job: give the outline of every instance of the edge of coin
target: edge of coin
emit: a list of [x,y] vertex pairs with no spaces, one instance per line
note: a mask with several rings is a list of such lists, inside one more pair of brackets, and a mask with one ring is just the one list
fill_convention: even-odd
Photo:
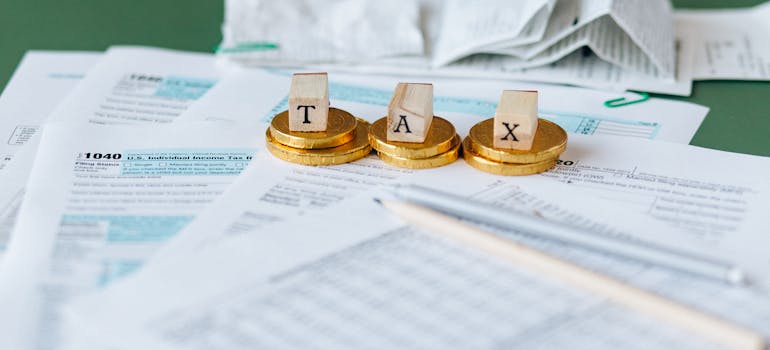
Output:
[[517,176],[530,175],[544,172],[552,168],[556,165],[556,158],[534,163],[505,163],[499,162],[485,158],[473,152],[470,148],[470,140],[467,136],[463,143],[464,150],[463,155],[464,160],[472,167],[482,171],[498,175],[509,176]]
[[[455,145],[456,130],[453,124],[444,118],[438,116],[434,116],[434,124],[438,118],[450,126],[455,134],[448,142],[445,141],[432,146],[421,149],[416,147],[412,148],[409,146],[420,145],[416,143],[396,142],[389,142],[385,139],[377,137],[373,130],[375,126],[380,127],[379,123],[387,124],[387,116],[379,119],[371,124],[369,132],[369,141],[372,146],[377,152],[381,152],[396,157],[412,159],[420,159],[429,158],[446,152],[452,149]],[[435,126],[433,123],[431,127]]]
[[[334,165],[348,163],[362,158],[371,153],[371,147],[368,142],[368,138],[365,131],[368,130],[369,124],[364,120],[357,118],[357,138],[351,142],[355,144],[347,143],[337,147],[311,150],[296,148],[278,143],[272,136],[269,127],[266,131],[266,148],[271,154],[280,159],[297,164],[310,165]],[[342,151],[344,153],[335,153],[335,149],[341,147],[350,147],[351,149]],[[356,146],[357,143],[361,143],[360,145]]]
[[[445,152],[432,157],[415,159],[411,158],[400,157],[388,154],[384,152],[377,151],[378,158],[386,163],[397,167],[413,169],[423,169],[434,168],[444,166],[452,163],[459,158],[461,147],[461,142],[458,142],[454,147]],[[459,134],[455,137],[459,139]]]
[[[488,123],[494,118],[490,118],[481,121],[473,126],[470,131],[467,138],[470,139],[470,147],[466,148],[474,152],[475,154],[496,162],[524,164],[522,163],[536,163],[557,157],[566,150],[568,135],[558,124],[542,118],[538,120],[539,125],[538,130],[542,125],[546,125],[556,131],[563,133],[565,141],[550,148],[537,152],[514,150],[497,149],[491,146],[485,145],[473,137],[473,129],[483,123]],[[536,132],[536,139],[540,134],[543,138],[543,133]]]
[[343,130],[336,134],[328,135],[324,137],[306,137],[319,135],[328,133],[326,131],[318,132],[286,132],[278,130],[274,124],[279,115],[286,113],[288,119],[288,109],[277,114],[272,120],[269,127],[273,139],[282,144],[291,147],[303,149],[317,149],[337,147],[351,141],[355,138],[358,127],[357,118],[348,112],[339,108],[330,107],[328,112],[333,113],[341,113],[343,118],[349,117],[356,121],[355,126],[349,130]]

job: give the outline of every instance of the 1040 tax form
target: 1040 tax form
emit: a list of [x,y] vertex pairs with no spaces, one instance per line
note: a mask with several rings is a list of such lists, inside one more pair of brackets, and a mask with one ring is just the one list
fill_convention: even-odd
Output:
[[103,287],[139,268],[159,247],[188,223],[208,204],[218,197],[247,165],[256,151],[255,130],[212,123],[188,123],[171,126],[100,126],[74,123],[51,123],[43,131],[36,162],[31,172],[6,257],[0,267],[0,325],[5,335],[0,338],[0,349],[35,348],[56,349],[60,335],[59,310],[73,296]]

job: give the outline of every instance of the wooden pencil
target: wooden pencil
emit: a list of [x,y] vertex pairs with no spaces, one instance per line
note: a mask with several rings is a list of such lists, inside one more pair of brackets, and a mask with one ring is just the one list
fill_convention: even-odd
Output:
[[514,241],[486,231],[434,210],[407,202],[381,200],[380,203],[391,212],[405,221],[430,233],[457,241],[509,261],[519,267],[536,271],[545,276],[562,281],[608,299],[627,308],[658,319],[712,340],[727,347],[736,349],[757,350],[766,348],[765,340],[759,333],[727,322],[718,318],[644,290],[632,286],[613,278],[587,269]]

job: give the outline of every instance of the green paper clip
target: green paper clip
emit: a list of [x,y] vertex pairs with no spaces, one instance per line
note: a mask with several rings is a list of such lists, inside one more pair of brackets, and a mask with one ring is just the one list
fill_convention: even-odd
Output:
[[275,50],[279,48],[278,44],[274,42],[252,42],[248,43],[240,43],[232,47],[225,47],[217,46],[214,51],[217,53],[238,53],[254,51],[258,51]]
[[649,100],[649,94],[644,92],[636,92],[641,98],[634,100],[628,100],[624,97],[608,100],[604,102],[604,106],[610,108],[615,108],[642,102]]

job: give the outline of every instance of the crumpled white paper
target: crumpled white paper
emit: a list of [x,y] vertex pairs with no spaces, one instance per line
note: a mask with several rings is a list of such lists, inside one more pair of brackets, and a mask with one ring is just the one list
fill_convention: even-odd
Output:
[[398,56],[423,56],[423,38],[420,23],[419,3],[414,0],[381,1],[343,0],[316,1],[312,0],[227,0],[222,44],[219,53],[236,60],[259,61],[265,64],[285,65],[309,63],[360,62],[378,58]]

